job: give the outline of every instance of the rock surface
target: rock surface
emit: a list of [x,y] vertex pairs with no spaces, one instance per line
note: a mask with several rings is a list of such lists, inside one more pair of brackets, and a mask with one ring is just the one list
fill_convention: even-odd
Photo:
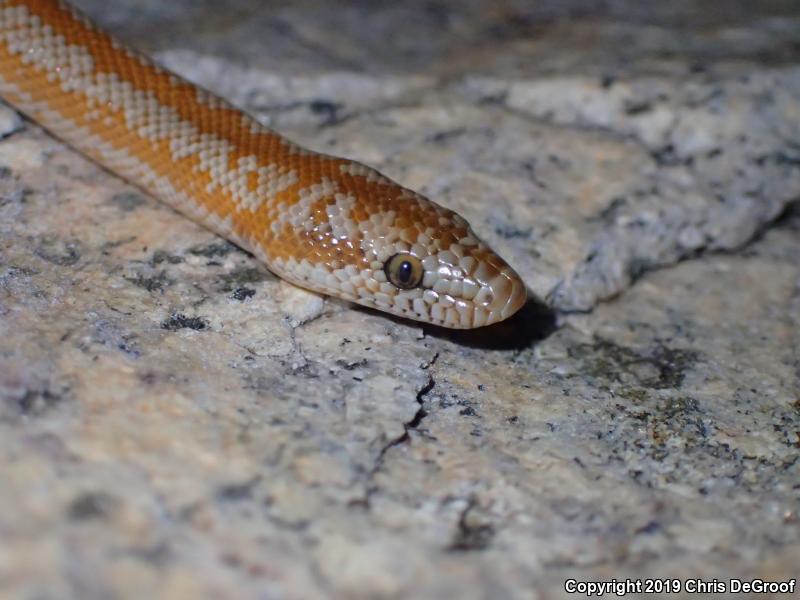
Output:
[[183,74],[225,95],[308,147],[358,158],[463,213],[561,316],[531,304],[510,324],[489,331],[450,333],[392,319],[298,290],[269,274],[252,258],[121,182],[5,109],[0,115],[0,596],[23,598],[394,598],[528,598],[561,595],[565,579],[795,577],[800,558],[800,216],[794,199],[800,196],[800,21],[790,2],[765,2],[743,17],[737,2],[677,3],[644,10],[639,3],[529,2],[344,3],[232,1],[220,16],[218,2],[84,2],[87,12]]

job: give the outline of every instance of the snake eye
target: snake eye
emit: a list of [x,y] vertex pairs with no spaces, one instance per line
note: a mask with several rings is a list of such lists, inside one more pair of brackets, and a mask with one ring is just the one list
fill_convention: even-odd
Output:
[[410,254],[404,253],[399,253],[388,259],[384,266],[384,271],[387,277],[392,284],[401,289],[411,289],[417,287],[421,282],[424,274],[421,261],[416,257]]

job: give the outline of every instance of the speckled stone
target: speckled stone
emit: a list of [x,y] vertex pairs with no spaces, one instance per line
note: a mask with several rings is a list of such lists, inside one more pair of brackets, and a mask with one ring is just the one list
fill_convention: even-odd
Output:
[[561,313],[531,303],[511,322],[476,332],[449,332],[402,321],[311,294],[281,282],[247,255],[98,168],[6,109],[0,110],[0,598],[546,598],[563,596],[564,579],[671,577],[789,579],[800,564],[800,239],[798,135],[800,21],[788,2],[765,2],[754,18],[743,18],[737,2],[717,2],[705,13],[688,1],[643,10],[640,3],[518,2],[401,3],[231,2],[220,16],[217,2],[84,2],[79,3],[126,38],[313,148],[360,158],[460,211],[519,268],[531,289]]

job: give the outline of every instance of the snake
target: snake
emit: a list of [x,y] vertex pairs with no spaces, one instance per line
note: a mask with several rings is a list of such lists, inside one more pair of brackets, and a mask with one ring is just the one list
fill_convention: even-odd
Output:
[[63,0],[0,0],[0,98],[38,125],[101,166],[260,259],[270,271],[293,285],[411,320],[453,329],[471,329],[500,322],[517,312],[526,303],[526,287],[519,275],[477,235],[463,217],[359,162],[308,150],[285,138],[229,102],[167,70],[143,54],[126,46],[89,20],[86,15]]

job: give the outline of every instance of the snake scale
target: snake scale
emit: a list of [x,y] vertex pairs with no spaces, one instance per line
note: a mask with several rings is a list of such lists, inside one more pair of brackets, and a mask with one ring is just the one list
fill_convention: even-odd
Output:
[[277,275],[298,286],[407,318],[451,328],[476,328],[506,319],[526,302],[525,286],[517,274],[472,231],[465,219],[360,163],[306,150],[272,131],[222,99],[164,69],[146,57],[120,44],[65,1],[53,0],[0,0],[0,97],[59,138],[119,176],[135,184],[178,211],[257,256]]

